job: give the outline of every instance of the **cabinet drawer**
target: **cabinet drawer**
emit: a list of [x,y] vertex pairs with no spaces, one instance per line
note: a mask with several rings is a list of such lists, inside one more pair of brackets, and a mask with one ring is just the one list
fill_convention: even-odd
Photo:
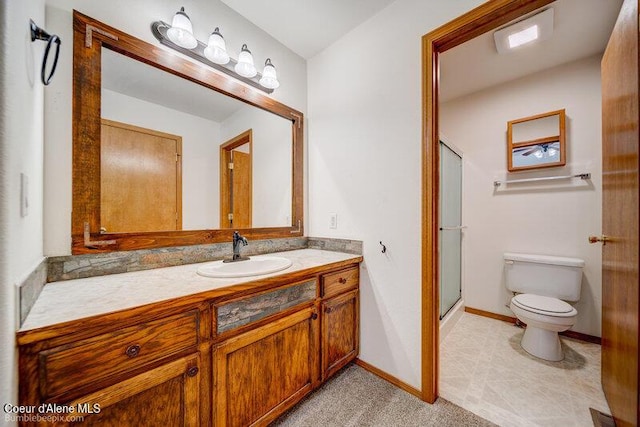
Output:
[[41,352],[39,356],[40,384],[42,398],[47,398],[55,396],[73,389],[78,389],[93,383],[98,383],[102,380],[123,374],[171,355],[181,353],[188,349],[195,350],[198,343],[199,312],[194,311],[134,326],[51,349]]
[[346,291],[357,288],[359,283],[359,267],[356,266],[330,274],[324,275],[322,278],[322,297],[328,297],[339,294]]

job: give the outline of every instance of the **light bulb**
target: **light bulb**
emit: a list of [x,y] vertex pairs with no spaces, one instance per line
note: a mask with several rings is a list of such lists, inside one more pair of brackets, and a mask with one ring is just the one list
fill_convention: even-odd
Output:
[[263,87],[270,89],[274,89],[278,88],[280,84],[277,78],[276,70],[271,61],[269,57],[265,62],[265,66],[263,70],[262,76],[259,82]]
[[237,64],[235,65],[235,69],[236,73],[243,77],[250,78],[254,77],[258,73],[254,65],[253,58],[251,53],[248,49],[246,44],[243,44],[241,51],[239,55]]
[[192,24],[188,16],[184,11],[184,6],[173,16],[172,25],[167,31],[167,36],[172,42],[181,47],[188,49],[194,49],[198,44],[198,40],[194,37],[193,32]]

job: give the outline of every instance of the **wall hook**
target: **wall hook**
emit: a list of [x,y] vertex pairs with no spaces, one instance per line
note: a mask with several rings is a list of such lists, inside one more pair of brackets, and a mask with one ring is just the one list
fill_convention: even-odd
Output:
[[[38,40],[46,41],[47,43],[42,64],[41,73],[41,80],[44,85],[49,85],[56,69],[59,57],[61,41],[57,35],[50,35],[43,29],[37,26],[33,20],[30,20],[31,40],[32,42]],[[46,76],[46,67],[51,47],[54,42],[56,45],[56,51],[51,70],[48,76]]]
[[384,245],[382,241],[379,242],[379,243],[382,247],[381,253],[384,253],[382,254],[386,253],[387,249],[385,245]]

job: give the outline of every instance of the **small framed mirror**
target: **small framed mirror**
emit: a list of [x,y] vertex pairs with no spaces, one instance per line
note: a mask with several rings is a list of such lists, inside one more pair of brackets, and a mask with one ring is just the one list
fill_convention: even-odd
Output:
[[551,167],[564,166],[566,162],[565,127],[565,110],[562,109],[519,119],[508,122],[507,135],[507,160],[509,172]]

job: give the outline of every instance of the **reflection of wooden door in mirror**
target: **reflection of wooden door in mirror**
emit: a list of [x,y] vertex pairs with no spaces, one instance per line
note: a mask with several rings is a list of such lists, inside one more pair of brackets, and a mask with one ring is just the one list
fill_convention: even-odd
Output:
[[232,150],[232,159],[233,169],[229,171],[232,173],[232,221],[231,226],[238,228],[252,228],[252,220],[251,216],[252,212],[252,187],[251,183],[252,177],[252,168],[251,153],[246,153],[236,150]]
[[102,119],[101,138],[101,228],[108,233],[127,232],[141,232],[161,230],[182,230],[182,206],[181,163],[182,137],[113,121]]
[[220,147],[220,228],[232,228],[239,229],[252,227],[252,138],[252,130],[250,129],[224,143]]

